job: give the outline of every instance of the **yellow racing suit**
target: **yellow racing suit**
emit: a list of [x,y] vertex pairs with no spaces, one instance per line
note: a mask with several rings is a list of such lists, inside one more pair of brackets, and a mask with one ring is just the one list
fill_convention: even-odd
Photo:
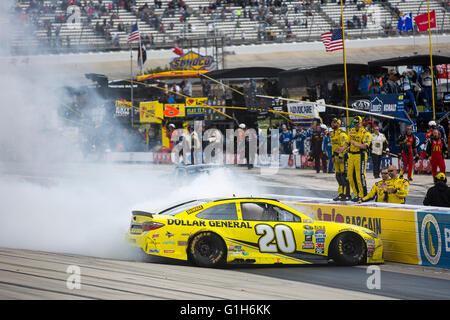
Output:
[[362,199],[363,202],[369,201],[374,199],[375,198],[376,198],[376,202],[388,202],[388,193],[383,190],[383,186],[389,187],[389,184],[390,180],[383,180],[376,182],[369,193],[364,197]]
[[364,127],[360,127],[359,130],[352,128],[349,134],[349,140],[354,140],[358,144],[366,144],[368,149],[361,149],[350,144],[348,150],[348,173],[347,175],[351,189],[353,193],[356,197],[363,198],[367,194],[366,171],[366,165],[368,156],[367,151],[370,146],[371,142],[371,134]]
[[330,132],[330,138],[332,146],[332,154],[334,162],[335,172],[336,179],[339,185],[338,192],[339,195],[346,195],[350,196],[350,188],[347,176],[347,167],[348,155],[345,149],[341,154],[335,150],[344,146],[344,144],[349,144],[349,138],[346,132],[343,129],[339,128]]
[[409,191],[409,181],[400,177],[396,177],[395,179],[391,179],[388,184],[388,188],[395,188],[395,192],[388,192],[388,202],[391,203],[397,203],[404,204],[405,202],[406,196],[408,195]]

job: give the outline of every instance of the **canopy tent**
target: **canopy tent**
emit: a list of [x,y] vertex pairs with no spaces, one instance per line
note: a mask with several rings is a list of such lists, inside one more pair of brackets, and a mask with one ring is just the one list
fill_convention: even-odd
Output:
[[[279,82],[281,87],[290,88],[295,88],[311,86],[320,83],[324,80],[331,81],[344,78],[344,64],[332,64],[316,67],[302,67],[288,70],[279,73]],[[363,74],[368,74],[372,73],[375,74],[386,72],[385,68],[376,67],[369,69],[368,64],[347,64],[347,77],[359,76]]]
[[[368,62],[369,68],[385,66],[410,66],[414,65],[429,66],[430,64],[430,55],[415,55],[413,56],[409,56],[395,57],[386,59],[374,60]],[[450,57],[443,56],[437,55],[432,56],[433,61],[433,65],[450,64]]]
[[140,81],[163,78],[184,78],[199,77],[200,75],[209,72],[206,70],[175,70],[173,71],[169,71],[157,73],[149,74],[138,76],[137,75],[137,80]]
[[211,71],[205,74],[206,76],[216,80],[229,79],[237,80],[240,79],[258,79],[277,78],[280,72],[285,71],[284,69],[269,67],[241,67],[243,68],[226,69]]

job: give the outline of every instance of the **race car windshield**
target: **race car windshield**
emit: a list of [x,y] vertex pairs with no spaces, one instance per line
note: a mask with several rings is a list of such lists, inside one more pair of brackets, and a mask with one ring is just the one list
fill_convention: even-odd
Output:
[[197,200],[193,200],[191,201],[185,202],[169,208],[160,212],[159,213],[159,214],[175,216],[175,215],[184,211],[190,208],[205,204],[208,201]]

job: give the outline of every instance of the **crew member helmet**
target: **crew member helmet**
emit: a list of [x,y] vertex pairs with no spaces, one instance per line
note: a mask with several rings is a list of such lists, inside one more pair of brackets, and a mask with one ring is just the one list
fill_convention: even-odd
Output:
[[437,174],[434,179],[435,181],[436,182],[447,183],[447,179],[444,173],[442,172],[441,172]]

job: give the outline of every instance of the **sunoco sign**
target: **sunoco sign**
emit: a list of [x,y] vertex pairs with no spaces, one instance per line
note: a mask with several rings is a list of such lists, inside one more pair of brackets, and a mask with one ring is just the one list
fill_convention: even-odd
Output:
[[196,70],[209,69],[214,62],[214,57],[210,56],[202,56],[197,53],[190,51],[185,54],[179,57],[175,58],[170,62],[170,66],[172,70]]

